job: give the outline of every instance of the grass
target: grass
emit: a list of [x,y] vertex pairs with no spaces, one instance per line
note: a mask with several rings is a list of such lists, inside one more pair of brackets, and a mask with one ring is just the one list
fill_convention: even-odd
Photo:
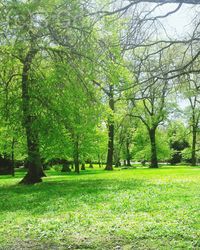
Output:
[[44,182],[33,186],[22,186],[16,185],[25,173],[17,172],[16,177],[0,176],[0,249],[4,250],[9,249],[14,250],[29,249],[33,250],[48,249],[121,249],[125,250],[132,249],[200,249],[200,169],[188,167],[165,167],[160,169],[145,169],[139,168],[135,169],[117,170],[110,172],[97,169],[89,169],[79,175],[72,174],[68,175],[51,170],[47,172],[48,177],[44,179]]

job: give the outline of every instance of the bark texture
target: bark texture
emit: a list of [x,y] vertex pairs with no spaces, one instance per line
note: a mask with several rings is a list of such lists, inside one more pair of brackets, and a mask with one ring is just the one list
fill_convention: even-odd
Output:
[[156,145],[156,133],[155,135],[156,130],[155,128],[151,128],[150,130],[149,128],[149,134],[151,146],[151,159],[150,168],[158,168],[157,152]]
[[28,163],[28,169],[27,173],[20,183],[27,184],[34,184],[42,181],[42,177],[46,175],[44,173],[43,170],[41,160],[39,149],[39,141],[37,128],[34,126],[34,122],[36,118],[36,117],[32,115],[31,111],[30,92],[30,86],[29,75],[32,62],[35,57],[37,53],[37,49],[33,47],[31,47],[26,56],[23,62],[22,82],[21,86],[22,90],[22,98],[23,120],[23,124],[25,129],[27,142]]
[[196,161],[197,163],[196,156],[196,150],[197,134],[197,129],[195,125],[193,125],[192,128],[192,149],[191,164],[192,166],[196,166]]
[[113,163],[114,145],[114,119],[113,115],[114,111],[114,98],[113,87],[114,86],[110,85],[109,98],[109,106],[111,110],[112,114],[110,116],[108,120],[108,144],[107,159],[106,166],[105,170],[113,170]]

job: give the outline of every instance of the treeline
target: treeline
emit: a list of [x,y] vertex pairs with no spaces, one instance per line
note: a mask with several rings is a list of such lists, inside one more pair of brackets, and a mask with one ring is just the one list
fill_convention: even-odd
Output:
[[154,35],[156,31],[155,21],[139,9],[141,15],[115,12],[111,15],[103,11],[97,11],[107,5],[80,0],[56,1],[4,1],[0,5],[0,86],[1,95],[0,104],[0,155],[0,169],[7,167],[13,173],[14,166],[19,166],[22,162],[27,168],[27,173],[21,183],[30,184],[40,182],[45,175],[44,168],[56,159],[69,171],[69,165],[73,163],[75,172],[79,173],[80,168],[84,169],[85,163],[96,162],[100,164],[105,163],[105,170],[112,170],[114,165],[119,166],[125,160],[128,166],[134,161],[149,161],[152,168],[157,168],[159,161],[178,163],[184,159],[193,165],[197,163],[199,148],[199,121],[200,117],[199,102],[199,77],[195,70],[199,66],[198,57],[193,56],[198,50],[198,44],[194,43],[192,47],[192,54],[188,50],[188,43],[182,43],[172,42],[166,46],[166,42],[156,40]]

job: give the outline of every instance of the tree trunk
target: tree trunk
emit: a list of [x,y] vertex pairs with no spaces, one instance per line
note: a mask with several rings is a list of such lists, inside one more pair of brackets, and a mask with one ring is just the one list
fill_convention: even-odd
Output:
[[11,149],[12,147],[11,156],[12,165],[11,163],[12,166],[11,169],[11,173],[13,177],[15,174],[15,158],[14,160],[15,156],[14,152],[15,144],[15,139],[13,138],[12,142],[12,146]]
[[75,171],[78,175],[80,173],[79,162],[79,145],[78,138],[77,135],[74,141],[74,161]]
[[66,161],[65,163],[64,161],[61,172],[71,172],[70,165],[70,163]]
[[25,177],[24,177],[20,183],[27,184],[34,184],[42,181],[42,176],[44,176],[39,150],[39,144],[38,133],[37,129],[34,125],[34,120],[35,120],[34,116],[31,115],[31,106],[29,92],[30,92],[29,85],[30,84],[29,79],[29,73],[31,66],[33,60],[37,52],[37,50],[33,48],[31,48],[27,54],[25,59],[23,62],[22,83],[22,100],[23,120],[23,124],[25,129],[27,142],[28,164],[28,171]]
[[82,163],[81,168],[81,170],[86,170],[85,165],[85,163]]
[[112,112],[108,120],[108,146],[107,157],[107,161],[105,170],[113,170],[113,163],[114,145],[114,100],[113,85],[110,85],[109,100],[109,106]]
[[20,183],[27,184],[34,184],[42,181],[41,177],[45,176],[43,170],[40,157],[38,141],[37,137],[34,136],[30,134],[30,131],[28,131],[27,135],[28,153],[28,171],[25,177],[24,178]]
[[131,158],[130,151],[129,146],[130,148],[129,138],[127,138],[126,143],[126,158],[127,156],[126,160],[127,164],[125,165],[130,166],[131,166]]
[[101,158],[99,154],[98,155],[98,163],[100,169],[101,167]]
[[90,159],[89,168],[94,168],[91,160]]
[[113,170],[113,159],[114,143],[114,124],[110,124],[108,130],[109,130],[108,133],[108,147],[107,158],[107,162],[105,170]]
[[155,131],[156,133],[156,128],[151,128],[150,130],[149,128],[149,133],[151,145],[151,161],[150,168],[158,168],[157,154],[156,143],[156,138]]
[[74,162],[75,167],[75,171],[78,175],[80,173],[79,162],[76,158]]
[[191,164],[192,166],[196,166],[196,133],[197,135],[196,131],[196,127],[194,124],[192,127],[192,151]]
[[121,166],[121,164],[120,159],[117,159],[115,163],[115,166],[116,168]]
[[126,166],[131,166],[130,158],[128,157],[127,156],[127,161],[125,162],[127,162]]

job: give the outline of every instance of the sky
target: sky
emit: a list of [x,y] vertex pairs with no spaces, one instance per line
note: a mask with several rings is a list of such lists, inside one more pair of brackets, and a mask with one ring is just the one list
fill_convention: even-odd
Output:
[[[170,38],[180,39],[185,37],[189,34],[191,34],[194,28],[194,24],[192,24],[193,19],[197,14],[198,9],[200,14],[200,7],[198,7],[191,5],[187,4],[183,4],[180,9],[176,12],[163,19],[159,19],[162,23],[165,28],[165,30]],[[165,14],[174,10],[178,7],[178,4],[164,4],[164,6],[159,8],[154,12],[153,16],[158,16],[165,15]],[[181,98],[182,97],[177,97],[177,102],[179,107],[183,110],[189,105],[188,101]],[[159,35],[163,36],[163,38],[166,38],[164,31],[163,30],[159,32]],[[150,9],[152,9],[152,6],[156,6],[152,4],[150,4]]]
[[[175,13],[171,15],[166,18],[162,19],[162,23],[165,25],[167,32],[170,35],[174,35],[178,37],[181,36],[181,37],[186,35],[186,34],[191,32],[192,28],[192,24],[191,23],[193,19],[196,16],[198,9],[200,13],[200,9],[199,7],[187,4],[183,4],[179,10]],[[178,5],[179,4],[165,4],[164,7],[159,7],[159,9],[154,13],[157,15],[161,15],[172,11],[176,9]]]
[[[163,20],[163,24],[165,25],[167,32],[170,36],[174,36],[178,38],[180,38],[186,36],[187,34],[192,32],[193,28],[192,21],[193,19],[197,14],[198,9],[200,14],[200,9],[191,5],[184,4],[176,13],[175,13],[171,15]],[[165,13],[167,13],[177,8],[178,4],[166,4],[164,8],[162,8],[158,11],[157,12],[158,15]],[[188,100],[184,100],[181,98],[177,98],[177,101],[180,108],[185,109],[189,104]]]

